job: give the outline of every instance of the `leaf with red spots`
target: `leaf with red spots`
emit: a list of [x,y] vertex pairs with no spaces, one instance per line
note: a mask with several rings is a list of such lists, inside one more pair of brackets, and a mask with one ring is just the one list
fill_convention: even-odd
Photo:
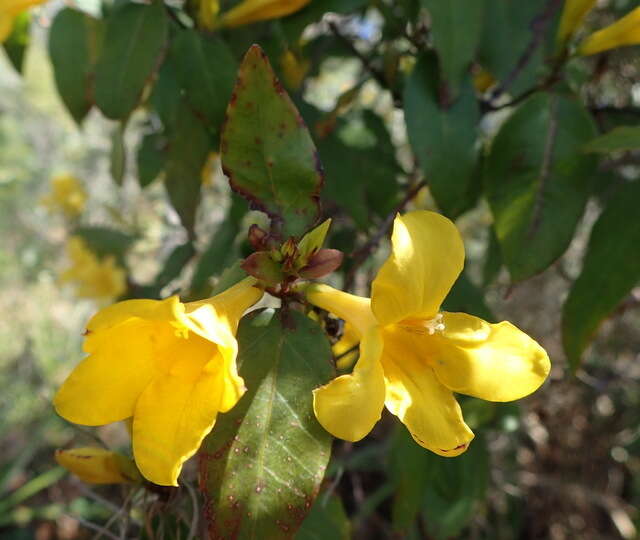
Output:
[[247,392],[232,410],[219,416],[215,427],[202,446],[200,456],[200,483],[205,495],[205,511],[210,539],[269,539],[292,538],[309,511],[318,492],[330,455],[332,437],[316,422],[312,406],[312,390],[328,382],[333,373],[329,343],[318,325],[299,312],[288,312],[286,324],[281,319],[282,312],[267,310],[242,321],[238,332],[239,348],[239,371],[246,384]]
[[319,194],[323,179],[323,174],[314,143],[299,113],[275,75],[265,54],[259,46],[255,45],[250,48],[241,65],[233,94],[227,109],[227,116],[221,139],[221,155],[223,168],[230,180],[232,188],[251,201],[254,207],[267,213],[271,218],[276,230],[280,229],[285,236],[299,236],[315,222],[319,214]]

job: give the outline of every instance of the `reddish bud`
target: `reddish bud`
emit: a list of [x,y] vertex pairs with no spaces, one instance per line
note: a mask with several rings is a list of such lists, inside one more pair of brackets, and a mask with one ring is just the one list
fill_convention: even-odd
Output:
[[249,229],[248,234],[248,240],[251,246],[257,251],[263,251],[268,249],[268,244],[269,236],[268,232],[262,229],[256,224],[252,224]]
[[310,258],[308,264],[299,271],[299,276],[308,279],[315,279],[323,277],[335,271],[342,263],[344,255],[341,251],[333,249],[320,249]]

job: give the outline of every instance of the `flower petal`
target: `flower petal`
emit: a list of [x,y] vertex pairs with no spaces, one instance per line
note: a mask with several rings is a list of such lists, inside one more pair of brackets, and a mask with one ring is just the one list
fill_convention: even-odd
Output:
[[408,318],[431,318],[436,314],[442,302],[463,268],[464,260],[464,246],[458,230],[450,220],[436,213],[425,211],[415,211],[402,216],[398,215],[395,220],[392,238],[392,253],[379,271],[372,285],[372,309],[380,325],[387,325]]
[[153,355],[153,323],[135,318],[131,318],[110,329],[89,334],[85,348],[91,354],[80,363],[68,377],[54,398],[54,405],[58,414],[72,422],[87,425],[101,425],[125,419],[133,414],[135,403],[143,389],[148,385],[155,373],[155,365]]
[[314,409],[317,419],[324,428],[336,437],[350,441],[358,441],[368,434],[380,418],[385,396],[385,388],[382,368],[379,360],[382,349],[382,340],[378,327],[372,327],[365,335],[360,345],[360,357],[352,373],[338,377],[326,385],[314,390]]
[[605,28],[595,32],[584,39],[578,48],[578,54],[583,55],[592,55],[607,50],[624,46],[640,44],[640,7],[637,7],[626,15]]
[[537,342],[508,322],[490,324],[476,317],[462,313],[443,313],[444,333],[429,336],[430,361],[440,382],[454,392],[466,394],[490,401],[504,402],[519,399],[528,395],[540,387],[545,380],[550,370],[550,363],[547,353]]
[[358,335],[361,336],[365,335],[372,326],[376,326],[377,322],[374,317],[371,309],[370,299],[350,294],[333,288],[327,285],[315,283],[308,286],[305,291],[308,301],[317,306],[330,312],[343,320],[348,321]]
[[382,360],[387,389],[385,402],[387,409],[402,421],[418,444],[442,456],[453,457],[465,451],[474,436],[472,432],[464,422],[460,408],[451,391],[439,383],[432,368],[416,354],[414,340],[405,338],[412,337],[410,333],[402,329],[392,328],[383,331],[384,345]]
[[222,362],[218,361],[209,362],[204,366],[190,362],[191,358],[187,357],[172,368],[171,372],[161,375],[152,381],[140,396],[136,406],[133,424],[133,448],[135,460],[143,476],[152,482],[161,485],[176,485],[183,463],[197,451],[203,439],[211,430],[215,422],[223,392]]

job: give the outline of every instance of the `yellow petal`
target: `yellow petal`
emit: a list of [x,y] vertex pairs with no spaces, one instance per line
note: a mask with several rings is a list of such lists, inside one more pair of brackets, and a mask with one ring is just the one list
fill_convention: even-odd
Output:
[[451,457],[457,456],[466,450],[474,435],[464,422],[460,408],[451,391],[439,382],[432,368],[417,354],[412,334],[404,330],[392,327],[383,331],[384,349],[382,360],[387,389],[385,402],[387,409],[402,421],[418,444],[442,456]]
[[349,323],[360,337],[367,333],[370,327],[378,325],[372,313],[370,299],[346,293],[323,284],[311,284],[306,288],[305,293],[309,302],[319,307],[328,311]]
[[392,236],[392,253],[379,271],[372,285],[372,309],[380,324],[385,325],[397,322],[407,318],[431,318],[436,314],[442,302],[463,268],[464,260],[464,246],[458,230],[450,220],[436,213],[425,211],[415,211],[396,217]]
[[220,25],[228,27],[235,27],[260,21],[283,17],[293,13],[301,9],[311,1],[309,0],[244,0],[227,12],[222,15]]
[[628,14],[609,26],[594,33],[583,40],[578,49],[578,54],[585,55],[592,55],[606,50],[629,45],[640,44],[640,7],[637,7]]
[[382,351],[382,343],[379,328],[373,327],[365,335],[360,345],[360,357],[352,373],[338,377],[326,385],[314,390],[314,411],[319,422],[326,430],[335,436],[350,441],[358,441],[368,434],[380,418],[385,396],[384,376],[379,358]]
[[512,401],[526,396],[538,389],[545,380],[550,370],[550,363],[546,352],[541,346],[526,334],[508,322],[490,324],[476,317],[462,313],[443,313],[445,331],[425,338],[429,344],[427,353],[437,376],[441,383],[454,392],[466,394],[490,401]]
[[563,10],[557,36],[557,41],[561,44],[568,40],[579,26],[586,15],[594,6],[597,0],[566,0]]
[[133,447],[135,460],[142,475],[150,481],[160,485],[176,485],[183,463],[197,451],[203,439],[212,430],[220,405],[223,384],[222,364],[219,360],[202,364],[199,358],[189,357],[185,352],[185,357],[178,361],[169,372],[156,378],[143,392],[137,402],[133,424]]
[[95,447],[84,447],[65,450],[57,450],[54,455],[57,462],[85,482],[95,484],[104,484],[127,483],[139,481],[140,477],[132,460],[123,455],[106,449]]
[[14,16],[1,12],[0,13],[0,43],[3,43],[11,34],[13,27]]
[[256,279],[251,277],[245,279],[221,293],[207,300],[185,304],[186,325],[203,337],[217,344],[223,361],[223,380],[220,412],[226,412],[234,406],[245,391],[244,381],[237,373],[236,359],[238,348],[235,336],[240,319],[247,309],[260,300],[264,294],[262,290],[256,287]]
[[107,331],[90,333],[85,346],[90,355],[79,364],[68,377],[54,398],[54,406],[59,415],[72,422],[85,425],[101,425],[125,419],[133,415],[135,404],[140,394],[149,383],[155,373],[155,364],[153,356],[155,335],[153,323],[135,318],[131,318]]

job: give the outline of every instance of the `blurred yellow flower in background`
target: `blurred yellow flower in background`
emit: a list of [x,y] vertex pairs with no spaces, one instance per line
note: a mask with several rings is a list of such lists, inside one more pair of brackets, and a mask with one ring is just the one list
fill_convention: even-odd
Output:
[[41,204],[53,212],[59,212],[70,218],[77,218],[84,210],[88,196],[79,179],[74,176],[68,174],[64,174],[53,177],[51,181],[51,192],[41,198]]
[[597,0],[566,0],[563,10],[557,36],[558,43],[562,44],[569,40],[580,25],[586,15],[594,6]]
[[236,27],[249,24],[260,21],[284,17],[300,10],[308,4],[311,0],[245,0],[235,6],[230,10],[222,14],[218,22],[219,25],[225,27]]
[[74,474],[85,482],[93,484],[111,484],[140,482],[142,479],[133,461],[122,454],[98,447],[82,447],[66,450],[57,450],[54,455],[58,464]]
[[310,60],[303,58],[299,58],[291,50],[287,49],[280,58],[280,63],[284,81],[287,87],[294,90],[298,90],[301,86],[304,79],[310,68]]
[[69,282],[76,285],[76,294],[80,297],[101,300],[111,300],[120,296],[126,291],[126,271],[118,265],[114,256],[109,256],[99,259],[95,253],[90,250],[83,239],[77,236],[73,236],[67,241],[67,254],[71,264],[59,277],[63,283]]
[[15,18],[23,12],[32,7],[43,3],[47,0],[0,0],[0,43],[2,43],[8,38],[12,31]]
[[176,295],[164,300],[131,300],[120,302],[100,310],[88,323],[84,345],[87,356],[71,373],[54,398],[55,411],[71,422],[92,426],[108,424],[133,417],[132,432],[133,453],[138,469],[147,480],[161,485],[176,485],[183,463],[197,451],[203,439],[213,428],[218,412],[228,412],[245,392],[244,380],[237,374],[236,361],[238,346],[235,337],[239,321],[245,311],[262,297],[263,292],[255,287],[256,279],[247,278],[217,296],[197,302],[181,303]]
[[392,238],[392,252],[373,282],[371,299],[352,295],[321,284],[307,286],[306,294],[309,301],[345,320],[358,335],[351,342],[360,341],[359,358],[351,374],[341,376],[314,391],[314,409],[319,422],[333,435],[351,441],[359,440],[369,433],[380,417],[384,406],[404,423],[417,443],[439,455],[453,457],[465,451],[474,435],[464,421],[453,392],[499,402],[516,400],[533,392],[545,381],[550,369],[549,359],[543,348],[527,335],[508,322],[491,324],[469,314],[441,312],[440,306],[462,270],[464,263],[464,245],[455,225],[445,217],[429,211],[416,211],[396,217]]
[[591,55],[611,49],[631,45],[640,44],[640,7],[637,7],[625,16],[612,24],[590,35],[583,40],[578,48],[578,54],[583,55]]

